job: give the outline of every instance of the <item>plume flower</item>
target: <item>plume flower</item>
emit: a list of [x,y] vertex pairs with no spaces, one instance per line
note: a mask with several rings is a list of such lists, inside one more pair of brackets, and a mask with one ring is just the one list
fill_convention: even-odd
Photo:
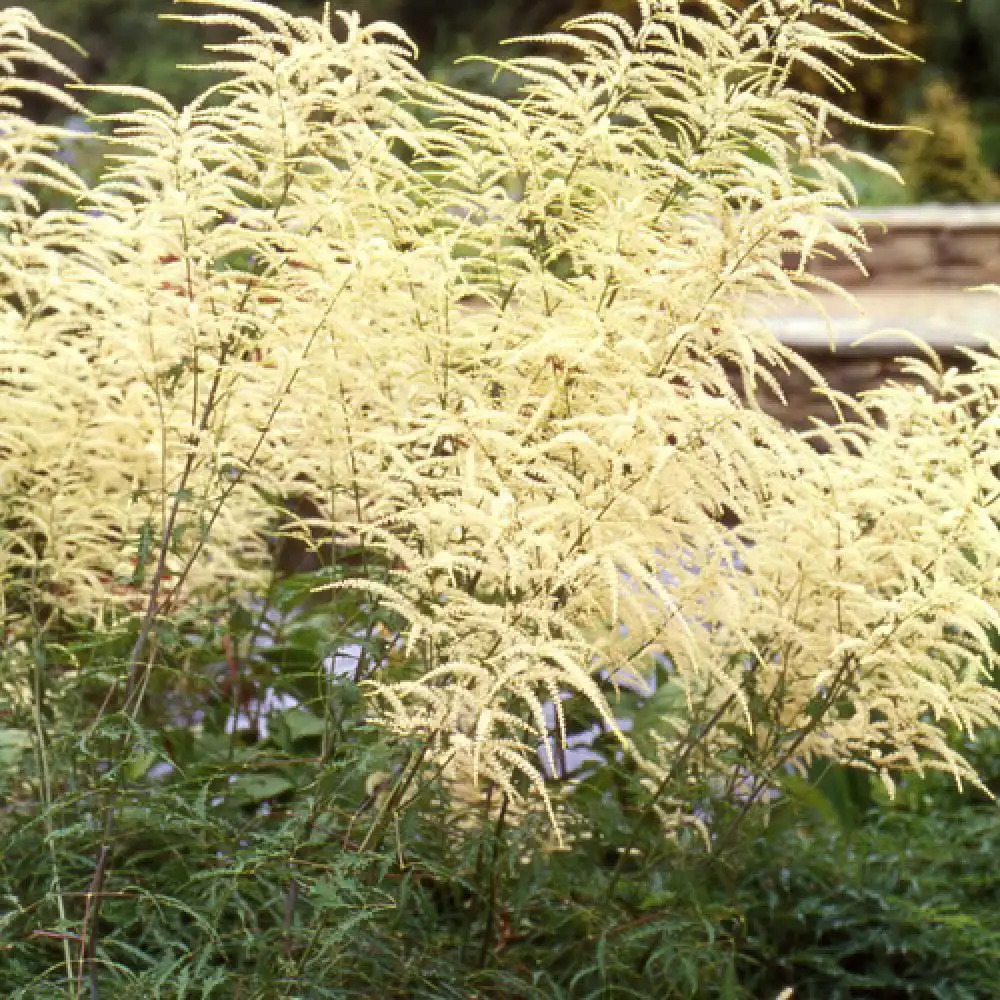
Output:
[[[741,12],[711,0],[696,18],[677,0],[641,1],[638,28],[612,14],[589,15],[537,40],[566,50],[566,61],[531,56],[501,63],[522,85],[511,102],[428,83],[412,64],[413,46],[396,26],[338,13],[313,22],[249,0],[218,0],[184,18],[231,34],[208,48],[215,83],[184,109],[139,88],[106,87],[126,108],[106,117],[110,165],[89,189],[57,156],[58,132],[21,119],[14,96],[18,60],[55,65],[29,37],[41,29],[24,10],[0,11],[0,63],[12,81],[0,111],[0,365],[6,399],[0,423],[0,481],[5,523],[0,568],[8,627],[47,609],[95,623],[142,608],[152,615],[260,592],[269,575],[268,533],[355,547],[391,569],[336,582],[397,621],[405,677],[374,665],[365,678],[373,720],[410,741],[466,801],[476,784],[502,789],[515,817],[560,807],[537,748],[567,741],[562,695],[580,695],[657,788],[700,766],[733,787],[746,777],[732,751],[753,758],[752,799],[775,770],[827,755],[875,769],[891,788],[895,771],[934,766],[970,782],[976,777],[943,736],[945,720],[971,732],[1000,718],[998,694],[982,680],[997,616],[996,354],[983,354],[967,377],[922,367],[926,390],[887,387],[861,407],[862,424],[820,428],[827,455],[753,406],[749,391],[775,366],[806,366],[768,331],[759,303],[779,293],[808,298],[812,280],[781,262],[835,249],[861,262],[863,235],[849,220],[851,187],[833,161],[851,158],[828,134],[838,108],[788,85],[796,62],[837,81],[842,64],[885,50],[866,2],[763,2]],[[615,684],[643,685],[665,661],[678,699],[654,746],[639,750],[615,722]],[[693,822],[668,795],[656,804],[665,824]],[[74,209],[45,209],[45,188],[74,195]]]

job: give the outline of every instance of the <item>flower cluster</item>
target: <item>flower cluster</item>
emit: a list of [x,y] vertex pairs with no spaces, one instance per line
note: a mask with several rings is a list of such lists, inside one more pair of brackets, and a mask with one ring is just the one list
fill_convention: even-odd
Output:
[[[0,107],[0,372],[5,400],[0,422],[1,575],[6,629],[44,628],[56,616],[100,622],[135,609],[158,617],[226,595],[248,600],[267,583],[270,536],[287,535],[354,555],[357,574],[336,584],[394,616],[408,668],[398,677],[371,663],[366,679],[375,720],[422,745],[422,758],[457,784],[491,782],[517,805],[555,809],[537,746],[567,739],[561,697],[577,693],[615,733],[614,685],[642,685],[664,661],[677,694],[656,746],[642,752],[617,733],[655,786],[697,766],[737,777],[732,750],[759,776],[828,755],[891,773],[930,765],[975,779],[941,734],[942,719],[971,731],[1000,719],[1000,698],[982,679],[997,614],[997,357],[986,355],[968,377],[925,369],[927,390],[886,389],[870,401],[860,423],[825,429],[826,455],[751,404],[753,387],[776,365],[804,364],[772,336],[758,311],[776,293],[808,298],[807,259],[832,248],[860,260],[864,239],[847,217],[851,190],[834,161],[851,157],[828,133],[837,108],[788,85],[796,62],[818,69],[856,57],[847,33],[821,28],[825,16],[878,43],[853,9],[872,12],[868,1],[764,0],[741,11],[707,0],[696,17],[678,0],[641,0],[638,28],[613,15],[590,15],[541,40],[567,50],[566,60],[527,56],[504,64],[523,84],[511,102],[431,84],[414,69],[412,45],[396,27],[343,14],[312,22],[250,0],[216,0],[192,19],[235,36],[210,47],[215,83],[182,110],[147,91],[109,87],[128,107],[105,118],[108,166],[89,187],[58,156],[59,134],[22,119],[11,88]],[[24,60],[56,65],[30,38],[42,29],[28,13],[0,12],[0,64],[13,82]],[[51,189],[74,198],[72,209],[45,208]],[[783,268],[791,250],[804,266]]]

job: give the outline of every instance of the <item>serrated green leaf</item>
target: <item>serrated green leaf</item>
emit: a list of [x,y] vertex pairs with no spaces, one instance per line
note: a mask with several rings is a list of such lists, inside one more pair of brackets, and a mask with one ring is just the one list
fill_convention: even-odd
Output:
[[15,767],[23,754],[31,745],[31,736],[26,730],[12,729],[0,729],[0,768],[8,768]]
[[293,782],[282,776],[274,774],[243,775],[233,783],[232,790],[236,795],[250,802],[258,803],[278,796],[294,788]]
[[321,737],[326,727],[324,721],[303,708],[298,707],[285,712],[281,718],[288,731],[289,738],[293,741],[300,739],[314,737]]
[[124,766],[124,774],[129,781],[137,781],[145,775],[157,760],[159,756],[157,752],[151,750],[133,754]]

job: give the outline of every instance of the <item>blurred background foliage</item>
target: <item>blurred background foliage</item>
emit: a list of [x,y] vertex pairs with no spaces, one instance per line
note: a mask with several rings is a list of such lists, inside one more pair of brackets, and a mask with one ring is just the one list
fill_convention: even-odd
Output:
[[[887,156],[902,169],[907,188],[872,174],[853,174],[862,202],[885,203],[916,201],[983,201],[998,198],[996,178],[1000,173],[1000,57],[995,42],[1000,35],[1000,4],[995,0],[898,0],[898,21],[885,23],[884,32],[892,41],[914,52],[918,60],[865,62],[848,71],[856,89],[851,93],[833,96],[820,80],[804,74],[799,83],[832,97],[854,115],[883,124],[907,123],[939,132],[933,141],[896,142],[892,133],[859,133],[848,137],[864,150]],[[177,63],[200,61],[198,30],[179,22],[165,30],[156,23],[161,14],[198,12],[200,4],[173,5],[167,0],[28,0],[27,6],[49,24],[79,42],[87,53],[70,60],[86,82],[146,85],[180,103],[197,94],[206,81],[202,74],[176,72]],[[475,53],[500,54],[499,39],[557,28],[565,19],[604,8],[634,19],[635,0],[373,0],[333,3],[333,7],[356,7],[366,20],[389,19],[401,24],[419,45],[421,68],[431,77],[456,85],[484,89],[494,86],[492,68],[482,63],[455,64],[455,59]],[[294,13],[319,15],[322,0],[277,0],[278,5]],[[942,93],[947,95],[947,107],[941,110]],[[102,108],[99,96],[89,106]]]

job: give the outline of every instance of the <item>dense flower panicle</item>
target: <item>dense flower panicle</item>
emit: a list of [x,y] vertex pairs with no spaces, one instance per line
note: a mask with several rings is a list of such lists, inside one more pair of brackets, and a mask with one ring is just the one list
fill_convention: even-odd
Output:
[[[0,180],[0,365],[6,398],[0,426],[0,475],[5,529],[0,555],[8,627],[25,621],[40,596],[89,619],[138,607],[156,586],[174,602],[252,596],[269,574],[268,531],[365,547],[393,569],[339,583],[400,616],[402,646],[416,667],[404,681],[368,676],[373,716],[398,734],[417,737],[456,789],[492,781],[521,809],[554,804],[536,748],[566,731],[558,705],[567,691],[584,696],[610,731],[618,731],[606,680],[642,685],[665,658],[681,697],[658,746],[639,760],[654,783],[669,775],[699,732],[701,766],[721,769],[742,725],[770,767],[835,755],[881,772],[932,765],[975,780],[942,735],[944,719],[970,731],[1000,719],[1000,697],[980,679],[998,609],[996,356],[986,353],[968,377],[924,368],[928,391],[889,387],[870,398],[867,423],[816,430],[829,444],[825,456],[749,403],[728,372],[751,388],[775,365],[803,365],[762,323],[759,303],[778,292],[806,297],[810,278],[782,269],[783,254],[835,249],[860,260],[864,238],[847,216],[851,189],[832,160],[849,158],[825,128],[837,109],[788,85],[796,61],[834,78],[836,63],[858,57],[847,36],[817,27],[821,14],[880,45],[851,9],[872,14],[869,2],[753,4],[754,18],[713,0],[696,19],[671,0],[642,3],[639,29],[610,14],[582,18],[544,40],[568,49],[567,63],[532,56],[503,64],[524,86],[512,103],[429,84],[412,65],[413,48],[397,27],[344,15],[312,22],[248,0],[214,0],[215,12],[187,19],[233,30],[237,40],[210,46],[215,84],[183,110],[146,91],[111,87],[131,108],[110,117],[110,164],[89,188],[52,154],[59,133],[22,120],[10,100],[0,111],[0,146],[10,147]],[[0,12],[0,63],[13,76],[16,56],[52,64],[29,39],[30,15]],[[74,209],[40,209],[44,183],[76,197]],[[312,514],[297,520],[282,502],[295,498]]]

